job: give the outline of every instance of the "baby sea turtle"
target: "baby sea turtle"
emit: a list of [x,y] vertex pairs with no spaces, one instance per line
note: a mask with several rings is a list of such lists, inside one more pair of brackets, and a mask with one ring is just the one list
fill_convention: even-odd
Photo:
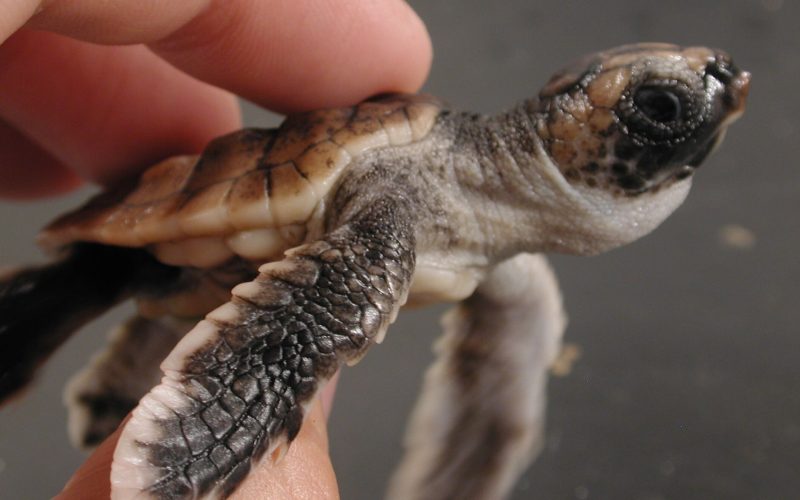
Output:
[[742,113],[750,79],[723,51],[644,43],[597,53],[555,75],[537,97],[494,117],[449,110],[431,96],[387,94],[351,107],[290,115],[278,129],[246,129],[214,140],[201,155],[174,157],[147,169],[139,178],[95,198],[46,227],[39,243],[60,258],[51,265],[17,272],[0,282],[0,398],[8,398],[30,380],[36,367],[74,330],[121,300],[134,297],[140,312],[113,336],[109,347],[69,384],[71,436],[84,445],[97,444],[132,410],[115,451],[111,477],[114,499],[224,497],[234,490],[254,464],[286,448],[301,428],[305,410],[324,383],[345,363],[355,364],[372,344],[380,343],[403,303],[461,302],[444,319],[445,334],[413,418],[405,458],[390,488],[394,499],[502,498],[541,445],[547,369],[558,349],[564,321],[557,284],[541,252],[594,254],[631,242],[654,229],[685,200],[694,171],[720,141],[728,125]]

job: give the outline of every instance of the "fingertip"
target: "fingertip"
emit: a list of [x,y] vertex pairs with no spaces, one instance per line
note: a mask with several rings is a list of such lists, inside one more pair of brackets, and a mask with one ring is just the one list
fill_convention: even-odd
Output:
[[409,5],[401,0],[387,0],[368,2],[353,2],[349,0],[277,0],[269,3],[256,0],[231,0],[224,4],[216,3],[170,36],[152,45],[154,50],[178,67],[202,79],[277,111],[284,112],[351,104],[378,93],[392,91],[412,92],[418,89],[427,77],[432,57],[431,41],[423,23]]
[[62,491],[56,496],[54,500],[81,500],[89,498],[109,498],[111,490],[110,480],[111,464],[115,447],[122,429],[127,419],[126,419],[113,434],[106,439],[91,455],[69,480],[65,485]]

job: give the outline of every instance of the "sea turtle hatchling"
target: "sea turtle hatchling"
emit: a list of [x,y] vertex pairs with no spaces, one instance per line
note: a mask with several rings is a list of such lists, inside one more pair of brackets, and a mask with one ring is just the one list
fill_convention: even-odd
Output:
[[247,129],[214,140],[201,155],[171,158],[146,170],[139,178],[95,198],[45,228],[39,243],[60,258],[50,265],[20,271],[0,281],[0,398],[8,398],[30,380],[36,367],[76,328],[123,299],[136,298],[140,313],[114,334],[110,346],[68,385],[71,437],[88,446],[102,440],[133,410],[116,447],[111,474],[113,499],[224,497],[233,491],[256,462],[284,450],[300,430],[306,409],[322,385],[344,364],[356,363],[372,344],[380,343],[403,303],[460,302],[444,319],[445,334],[412,420],[405,458],[389,489],[394,499],[502,498],[541,445],[547,368],[556,353],[564,323],[557,283],[540,252],[595,254],[633,241],[654,229],[685,200],[694,171],[720,141],[728,125],[742,113],[750,79],[723,51],[643,43],[596,53],[555,75],[538,96],[496,116],[451,111],[431,96],[385,94],[352,107],[290,115],[278,129]]

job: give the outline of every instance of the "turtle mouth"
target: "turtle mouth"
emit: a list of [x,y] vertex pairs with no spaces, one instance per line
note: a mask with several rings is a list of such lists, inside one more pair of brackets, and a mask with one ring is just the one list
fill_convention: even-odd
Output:
[[749,90],[751,78],[751,74],[746,71],[740,71],[731,79],[722,83],[726,85],[726,90],[722,100],[728,110],[728,114],[722,122],[722,126],[726,126],[732,123],[740,117],[744,111],[747,98],[749,94]]
[[700,150],[687,162],[687,166],[696,169],[702,164],[704,160],[714,152],[723,141],[729,126],[741,117],[744,112],[749,91],[751,76],[748,71],[738,71],[734,74],[722,77],[717,74],[712,75],[726,87],[720,99],[719,104],[722,109],[722,116],[712,136]]
[[715,152],[723,141],[727,131],[727,127],[722,127],[711,137],[704,147],[700,148],[698,152],[688,160],[686,167],[690,167],[692,169],[698,169],[706,159],[714,152]]

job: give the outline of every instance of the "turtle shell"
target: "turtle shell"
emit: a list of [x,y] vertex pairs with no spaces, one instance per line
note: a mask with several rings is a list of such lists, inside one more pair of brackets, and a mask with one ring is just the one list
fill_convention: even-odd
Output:
[[159,259],[171,264],[213,265],[234,254],[250,259],[267,258],[301,240],[315,207],[323,200],[354,159],[375,148],[406,145],[423,138],[429,131],[442,107],[434,97],[421,95],[389,95],[367,101],[353,107],[330,109],[290,115],[278,129],[245,129],[213,140],[201,155],[172,157],[145,170],[140,177],[96,196],[82,207],[57,219],[42,231],[38,242],[45,250],[53,251],[76,242],[96,242],[110,245],[134,247],[152,246]]

